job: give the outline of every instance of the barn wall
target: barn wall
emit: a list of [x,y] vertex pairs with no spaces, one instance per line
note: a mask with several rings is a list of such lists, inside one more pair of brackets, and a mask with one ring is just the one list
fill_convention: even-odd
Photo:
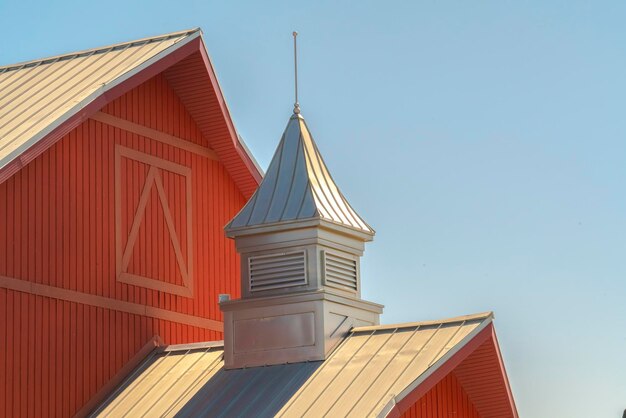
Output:
[[[183,343],[221,339],[220,323],[222,319],[217,303],[219,292],[239,296],[239,262],[233,243],[225,238],[222,228],[246,201],[220,162],[207,157],[99,122],[87,120],[0,186],[0,416],[72,416],[154,335],[158,335],[167,343]],[[102,111],[204,147],[208,143],[162,76],[157,76],[106,106]],[[157,158],[162,167],[154,170],[162,187],[162,197],[155,182],[148,190],[144,213],[138,222],[135,241],[124,271],[137,280],[137,286],[121,280],[119,254],[125,250],[152,165],[150,156]],[[140,161],[121,157],[117,183],[115,164],[116,146],[140,152]],[[188,170],[187,176],[167,170],[169,165]],[[115,199],[116,186],[122,199]],[[191,297],[181,296],[186,292],[194,292]],[[176,236],[179,245],[173,244],[172,236]]]
[[401,415],[405,418],[480,418],[479,414],[461,385],[454,374],[450,373]]

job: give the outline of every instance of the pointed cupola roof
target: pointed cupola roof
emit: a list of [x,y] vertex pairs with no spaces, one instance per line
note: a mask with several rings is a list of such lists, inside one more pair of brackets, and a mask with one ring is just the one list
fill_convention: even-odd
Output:
[[325,221],[351,229],[371,236],[375,232],[353,209],[338,188],[328,170],[310,133],[303,117],[298,113],[294,113],[290,119],[265,176],[255,193],[243,208],[225,228],[228,235],[233,236],[244,231],[277,224],[291,224],[314,220]]

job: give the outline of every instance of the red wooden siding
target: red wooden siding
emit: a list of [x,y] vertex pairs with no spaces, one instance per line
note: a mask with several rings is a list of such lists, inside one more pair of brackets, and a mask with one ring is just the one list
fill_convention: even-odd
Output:
[[239,186],[244,196],[250,197],[256,189],[261,180],[261,176],[247,152],[244,151],[236,139],[236,132],[229,118],[221,118],[221,122],[216,122],[216,115],[228,114],[228,110],[222,96],[217,79],[205,48],[202,46],[198,52],[192,54],[166,70],[164,74],[175,92],[179,96],[205,136]]
[[404,418],[481,418],[467,394],[459,382],[454,373],[450,373],[401,415]]
[[[223,292],[239,297],[239,262],[233,243],[225,238],[222,228],[246,201],[220,161],[94,120],[87,120],[0,185],[0,416],[72,416],[142,347],[156,334],[169,344],[222,339],[218,322],[221,318],[216,296]],[[187,203],[186,177],[163,168],[152,171],[161,178],[165,207],[155,187],[150,190],[127,270],[148,286],[136,286],[119,280],[116,241],[115,156],[116,146],[140,152],[149,162],[151,157],[189,170],[191,199]],[[209,144],[165,79],[159,75],[105,106],[103,112],[204,147]],[[130,223],[137,214],[138,202],[151,164],[124,157],[118,183],[122,197],[119,209],[122,234],[118,239],[122,247],[128,243]],[[183,262],[191,273],[193,298],[158,290],[163,284],[185,285],[172,240],[172,229],[177,237]],[[169,228],[164,211],[170,212],[173,228]]]
[[494,338],[485,342],[461,363],[455,370],[458,379],[474,401],[483,418],[516,418],[517,414],[499,350],[494,332]]

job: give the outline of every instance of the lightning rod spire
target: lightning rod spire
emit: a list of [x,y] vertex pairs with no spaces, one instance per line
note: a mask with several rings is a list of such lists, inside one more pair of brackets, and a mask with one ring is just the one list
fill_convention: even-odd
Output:
[[299,114],[300,110],[298,100],[298,81],[297,58],[297,38],[296,40],[298,33],[294,30],[292,34],[293,35],[294,49],[294,72],[295,76],[294,80],[295,84],[295,97],[294,110],[294,114]]

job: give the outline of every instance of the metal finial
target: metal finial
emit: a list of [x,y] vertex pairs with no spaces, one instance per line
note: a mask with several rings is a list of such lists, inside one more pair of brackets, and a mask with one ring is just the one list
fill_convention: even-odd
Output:
[[294,78],[295,86],[295,97],[294,110],[294,114],[299,114],[300,110],[298,100],[298,82],[297,59],[297,43],[296,39],[298,34],[295,30],[292,34],[293,35],[294,45],[294,66],[295,80]]

